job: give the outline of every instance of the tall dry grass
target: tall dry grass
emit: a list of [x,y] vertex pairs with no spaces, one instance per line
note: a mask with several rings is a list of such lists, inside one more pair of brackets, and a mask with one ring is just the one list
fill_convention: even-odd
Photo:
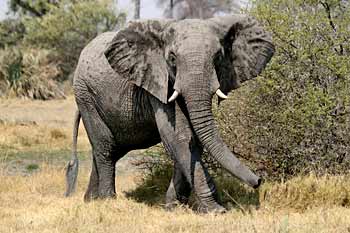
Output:
[[[341,206],[331,205],[308,208],[301,212],[297,211],[292,211],[280,205],[278,209],[271,208],[271,202],[267,202],[259,209],[254,209],[244,213],[238,209],[234,209],[223,215],[200,215],[184,207],[179,207],[173,212],[167,212],[159,205],[149,206],[143,203],[136,202],[131,198],[126,198],[124,192],[129,191],[135,188],[137,178],[133,176],[121,176],[117,178],[118,199],[97,201],[89,203],[84,203],[82,197],[88,178],[88,170],[83,170],[80,174],[77,193],[71,198],[63,198],[64,182],[64,169],[43,164],[42,171],[31,176],[8,176],[4,173],[0,174],[0,232],[98,232],[218,232],[318,232],[348,232],[350,228],[350,209]],[[289,199],[294,200],[291,196],[277,185],[268,190],[278,193],[279,197],[278,201],[285,202]],[[315,186],[316,190],[326,184],[322,182]],[[308,190],[300,191],[299,195],[307,195]],[[313,179],[317,184],[314,177],[310,177],[306,183]],[[271,187],[263,185],[263,190]],[[283,193],[287,194],[282,199]]]
[[[30,124],[0,123],[0,232],[77,232],[199,232],[305,232],[310,233],[317,232],[350,232],[350,210],[349,206],[350,184],[350,176],[328,176],[318,177],[314,176],[298,177],[285,182],[267,182],[256,192],[230,178],[217,178],[218,188],[228,194],[221,192],[222,197],[227,205],[230,201],[233,209],[222,215],[215,215],[211,214],[203,215],[198,214],[187,207],[177,207],[174,212],[168,212],[163,209],[164,199],[164,193],[169,180],[164,179],[164,173],[160,173],[157,179],[147,183],[147,179],[137,174],[127,173],[120,175],[117,169],[117,176],[116,180],[118,197],[112,200],[101,200],[88,203],[83,203],[83,195],[87,186],[90,169],[86,166],[82,166],[79,173],[77,191],[73,197],[64,199],[63,194],[65,189],[64,172],[64,163],[49,163],[45,160],[36,161],[39,168],[34,172],[8,172],[8,166],[12,158],[5,158],[9,154],[15,155],[28,152],[26,159],[36,160],[37,154],[30,154],[31,151],[46,153],[52,150],[70,150],[71,144],[71,129]],[[79,150],[89,150],[89,145],[85,132],[81,130],[79,140]]]
[[47,100],[50,99],[60,99],[65,98],[65,95],[59,87],[57,80],[62,76],[62,72],[60,68],[60,65],[57,60],[49,50],[26,48],[11,48],[0,49],[0,96]]

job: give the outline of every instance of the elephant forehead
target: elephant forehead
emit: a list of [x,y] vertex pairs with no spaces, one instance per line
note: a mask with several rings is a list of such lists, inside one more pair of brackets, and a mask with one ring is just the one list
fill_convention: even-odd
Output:
[[173,27],[176,32],[176,34],[180,35],[185,34],[198,32],[196,33],[208,33],[210,32],[210,28],[209,24],[202,20],[196,19],[185,19],[187,20],[178,21]]
[[186,37],[185,37],[181,40],[177,40],[175,43],[175,47],[179,57],[180,56],[182,55],[184,56],[193,54],[212,55],[218,51],[220,50],[221,46],[219,39],[215,37],[212,37],[201,34],[193,34]]
[[174,25],[171,31],[174,40],[173,41],[175,47],[179,52],[183,51],[196,49],[208,51],[209,50],[217,50],[220,46],[219,39],[212,29],[205,21],[196,19],[189,19],[181,21]]

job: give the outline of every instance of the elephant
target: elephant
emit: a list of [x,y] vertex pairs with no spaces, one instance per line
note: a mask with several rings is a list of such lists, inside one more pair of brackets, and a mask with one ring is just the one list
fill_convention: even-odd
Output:
[[261,183],[261,178],[255,174],[235,156],[221,138],[212,113],[212,98],[217,93],[219,102],[227,98],[229,92],[240,87],[242,83],[259,75],[273,56],[275,50],[271,35],[253,17],[241,14],[204,19],[173,20],[169,19],[132,21],[119,31],[102,33],[90,42],[82,51],[74,74],[73,89],[78,109],[76,113],[73,134],[73,154],[66,171],[67,188],[65,195],[70,196],[75,189],[78,170],[78,161],[76,148],[79,123],[82,118],[92,149],[92,166],[90,178],[84,200],[88,201],[99,198],[116,198],[115,183],[115,165],[118,160],[131,150],[147,148],[162,142],[167,153],[174,160],[174,172],[166,196],[166,207],[171,209],[178,203],[186,203],[192,190],[197,195],[201,212],[225,212],[225,208],[219,203],[215,184],[201,158],[204,149],[230,173],[252,187],[257,188]]

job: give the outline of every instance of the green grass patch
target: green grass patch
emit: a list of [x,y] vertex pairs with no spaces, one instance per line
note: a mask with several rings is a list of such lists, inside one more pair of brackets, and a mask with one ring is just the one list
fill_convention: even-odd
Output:
[[[41,151],[35,150],[20,151],[14,150],[8,150],[1,148],[0,147],[1,160],[6,163],[15,160],[28,160],[43,161],[47,162],[56,161],[68,161],[71,157],[71,150],[39,150]],[[81,151],[77,153],[80,160],[85,160],[90,158],[90,152],[88,151]]]
[[26,166],[26,170],[29,172],[32,172],[38,169],[39,169],[39,165],[37,164],[31,163],[33,164],[29,164]]

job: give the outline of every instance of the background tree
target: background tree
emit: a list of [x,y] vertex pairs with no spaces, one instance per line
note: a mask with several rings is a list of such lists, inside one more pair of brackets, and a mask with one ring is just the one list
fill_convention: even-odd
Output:
[[134,19],[140,19],[140,14],[141,0],[133,0],[134,4]]
[[121,13],[116,16],[111,5],[112,3],[108,1],[77,1],[77,3],[70,3],[70,1],[61,1],[57,7],[52,8],[49,14],[39,18],[33,18],[24,22],[28,34],[25,37],[25,42],[30,45],[55,51],[61,57],[62,67],[65,74],[68,74],[72,72],[75,66],[81,50],[88,42],[100,33],[114,29],[118,23],[120,26],[125,20],[125,14]]
[[16,96],[24,98],[44,99],[59,98],[63,97],[61,86],[70,86],[70,82],[66,82],[72,75],[82,48],[92,39],[100,33],[118,28],[125,22],[126,14],[117,11],[113,6],[113,2],[108,0],[94,1],[90,0],[76,1],[61,0],[59,1],[45,0],[31,1],[20,1],[10,0],[9,4],[17,16],[0,22],[0,96]]
[[54,6],[58,6],[58,5],[60,1],[58,0],[9,0],[9,7],[12,12],[21,14],[25,14],[33,16],[41,17],[47,13],[53,5]]
[[23,39],[25,32],[25,28],[21,20],[17,19],[6,19],[0,22],[0,48],[2,48],[2,49],[7,46],[13,46],[17,44]]
[[237,1],[231,0],[158,0],[158,5],[164,9],[164,16],[168,18],[184,19],[185,18],[208,18],[212,17],[216,14],[223,13],[228,13],[239,10],[239,5]]

